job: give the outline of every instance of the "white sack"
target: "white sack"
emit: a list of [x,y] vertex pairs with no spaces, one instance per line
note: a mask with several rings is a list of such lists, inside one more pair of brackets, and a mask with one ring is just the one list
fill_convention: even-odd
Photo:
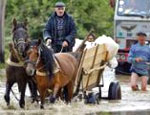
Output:
[[111,60],[117,53],[119,48],[119,45],[110,37],[108,37],[104,35],[99,37],[95,40],[96,45],[97,44],[105,44],[107,48],[108,52],[108,56],[107,61]]
[[75,40],[75,44],[73,48],[73,52],[77,50],[77,49],[81,44],[83,41],[84,40],[76,39]]

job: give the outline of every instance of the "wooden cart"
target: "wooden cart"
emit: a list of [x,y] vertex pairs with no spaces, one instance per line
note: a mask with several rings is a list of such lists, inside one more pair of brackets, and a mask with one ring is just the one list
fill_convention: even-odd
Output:
[[[104,83],[103,82],[100,86],[100,81],[103,80],[103,73],[104,69],[107,65],[108,64],[107,59],[108,52],[105,45],[104,44],[102,45],[98,45],[94,47],[89,49],[85,49],[82,54],[82,57],[81,57],[79,66],[76,79],[74,91],[76,96],[77,94],[78,96],[79,92],[83,92],[85,98],[94,94],[87,94],[87,92],[89,92],[93,89],[91,88],[99,87],[99,92],[96,96],[99,97],[94,99],[96,99],[95,101],[102,98],[101,93],[101,86],[102,88]],[[110,85],[107,99],[121,99],[121,90],[120,86],[118,82],[112,82]],[[87,99],[86,101],[88,101]],[[92,97],[93,99],[93,96]]]

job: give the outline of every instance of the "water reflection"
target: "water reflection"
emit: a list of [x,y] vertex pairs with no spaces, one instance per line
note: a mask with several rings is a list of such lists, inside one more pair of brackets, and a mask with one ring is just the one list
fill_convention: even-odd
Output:
[[[123,111],[121,112],[102,112],[96,113],[82,114],[83,113],[77,115],[150,115],[150,111]],[[24,112],[26,111],[22,112],[15,111],[13,112],[7,112],[3,113],[5,112],[0,112],[1,115],[51,115],[49,114],[54,115],[62,115],[61,113],[57,114],[59,113],[53,113],[49,111],[43,111],[39,112],[41,111],[37,112],[39,111],[35,112],[30,111],[28,112]],[[72,114],[65,114],[68,115],[76,115],[78,114],[74,114],[72,111]]]
[[124,111],[120,112],[116,112],[110,113],[112,112],[108,113],[98,113],[94,114],[96,113],[92,114],[87,114],[90,115],[150,115],[150,111],[131,111],[133,112],[129,111],[126,112]]

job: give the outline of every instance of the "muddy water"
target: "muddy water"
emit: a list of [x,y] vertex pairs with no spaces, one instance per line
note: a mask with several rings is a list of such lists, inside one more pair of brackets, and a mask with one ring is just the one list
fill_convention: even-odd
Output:
[[[122,100],[112,101],[105,100],[101,100],[99,105],[85,105],[83,101],[79,102],[72,102],[71,104],[67,105],[61,101],[57,101],[56,103],[52,105],[47,102],[45,105],[45,110],[40,110],[39,108],[39,104],[35,103],[31,105],[31,101],[29,97],[29,91],[26,92],[26,105],[25,109],[20,109],[18,103],[12,94],[11,95],[11,103],[9,107],[7,107],[5,102],[3,99],[4,94],[5,90],[5,77],[2,78],[0,84],[0,115],[47,115],[51,114],[56,115],[80,115],[84,114],[91,115],[150,115],[150,86],[148,86],[148,91],[146,92],[139,91],[137,92],[132,92],[130,88],[129,80],[129,76],[118,75],[115,77],[114,71],[106,67],[106,71],[104,73],[104,86],[102,95],[107,97],[108,93],[108,89],[110,82],[116,80],[120,81],[122,92]],[[19,97],[18,89],[16,83],[13,87],[15,94]],[[5,76],[5,73],[0,71],[0,76]],[[97,91],[97,88],[92,90]],[[140,86],[140,81],[139,84]]]

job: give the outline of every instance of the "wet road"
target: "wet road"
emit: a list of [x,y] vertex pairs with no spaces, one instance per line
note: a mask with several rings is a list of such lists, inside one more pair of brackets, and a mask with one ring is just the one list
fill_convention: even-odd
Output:
[[[107,97],[108,87],[110,82],[114,80],[116,80],[120,81],[122,92],[122,100],[112,101],[104,100],[100,101],[100,105],[85,105],[84,102],[72,102],[71,104],[67,105],[61,101],[57,101],[56,104],[51,105],[53,104],[46,103],[45,106],[45,110],[41,110],[40,111],[39,106],[37,103],[31,104],[31,101],[29,97],[28,99],[29,93],[29,91],[26,92],[26,106],[24,111],[24,109],[20,109],[18,103],[15,99],[13,95],[11,93],[11,102],[10,107],[7,107],[4,100],[3,101],[3,97],[5,90],[5,79],[3,78],[1,79],[0,86],[0,115],[51,115],[49,114],[58,115],[81,115],[85,114],[90,115],[150,115],[150,86],[148,86],[148,90],[149,91],[145,92],[140,91],[134,92],[131,91],[129,81],[130,77],[128,76],[121,75],[117,75],[115,79],[114,75],[115,76],[113,71],[109,69],[106,69],[104,76],[105,88],[104,86],[102,95]],[[18,96],[19,96],[17,87],[14,85],[13,89],[17,95]],[[140,81],[139,84],[140,86]]]

